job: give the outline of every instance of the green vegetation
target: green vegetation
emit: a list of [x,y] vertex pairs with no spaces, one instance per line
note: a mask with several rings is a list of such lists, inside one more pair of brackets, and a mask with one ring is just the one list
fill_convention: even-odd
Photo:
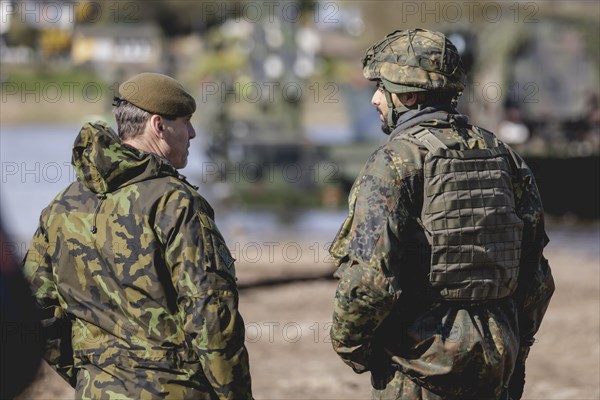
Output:
[[[25,66],[19,65],[11,68],[2,83],[2,88],[4,89],[12,85],[16,85],[19,89],[27,89],[37,84],[41,87],[52,85],[56,85],[67,88],[70,86],[83,86],[91,83],[99,85],[104,89],[108,90],[110,85],[100,80],[98,76],[88,69],[78,69],[70,67],[55,68],[39,67],[28,65]],[[74,91],[79,93],[82,91]]]
[[32,66],[26,66],[18,65],[11,68],[3,68],[3,81],[0,87],[0,96],[2,100],[2,122],[7,123],[74,122],[91,115],[105,114],[109,111],[115,88],[89,70],[75,69],[64,67],[51,69]]

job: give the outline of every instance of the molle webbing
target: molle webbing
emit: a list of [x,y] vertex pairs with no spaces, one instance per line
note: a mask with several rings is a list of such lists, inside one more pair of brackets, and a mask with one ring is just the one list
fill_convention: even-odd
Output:
[[492,134],[474,127],[475,131],[481,134],[489,148],[482,149],[450,150],[429,130],[423,130],[413,135],[430,150],[424,161],[424,197],[421,219],[431,246],[431,263],[429,279],[432,286],[443,298],[451,300],[483,300],[503,298],[512,294],[516,287],[520,257],[523,221],[516,215],[511,176],[510,154],[503,145],[499,145]]

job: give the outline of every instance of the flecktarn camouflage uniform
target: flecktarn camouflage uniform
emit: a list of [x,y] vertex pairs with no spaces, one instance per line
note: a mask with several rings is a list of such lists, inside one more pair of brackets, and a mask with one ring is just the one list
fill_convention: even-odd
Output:
[[[511,297],[491,302],[447,302],[433,296],[428,278],[431,250],[419,221],[423,192],[423,161],[428,151],[398,131],[387,143],[374,152],[356,180],[350,195],[350,212],[330,250],[338,265],[337,275],[340,280],[336,293],[332,332],[334,350],[357,372],[372,371],[373,398],[389,399],[467,399],[498,398],[507,388],[515,364],[517,369],[524,365],[528,350],[538,329],[554,289],[553,281],[547,261],[541,252],[547,242],[544,227],[542,206],[532,173],[518,155],[511,153],[518,164],[513,176],[517,212],[524,222],[520,268],[517,291]],[[458,149],[486,148],[485,140],[472,129],[451,130],[447,119],[421,122],[450,148]]]
[[[525,360],[554,290],[550,267],[541,252],[548,241],[544,228],[543,208],[532,172],[518,155],[496,139],[492,133],[468,124],[468,118],[456,111],[452,101],[463,89],[464,72],[456,48],[442,33],[417,29],[393,32],[367,50],[363,63],[364,78],[377,81],[388,105],[387,126],[393,128],[389,141],[373,153],[356,180],[350,194],[348,215],[329,250],[339,266],[335,275],[340,278],[335,297],[331,336],[334,349],[342,359],[358,373],[371,371],[374,399],[479,399],[520,398],[523,389]],[[392,93],[429,92],[428,103],[411,108],[393,103]]]
[[139,151],[122,143],[105,124],[85,124],[74,144],[72,159],[79,179],[61,192],[42,213],[39,225],[25,260],[24,269],[38,303],[44,314],[43,322],[46,339],[46,360],[76,388],[77,398],[97,398],[252,399],[247,352],[244,343],[244,323],[238,311],[238,295],[235,279],[234,262],[215,224],[212,208],[178,172],[160,157]]

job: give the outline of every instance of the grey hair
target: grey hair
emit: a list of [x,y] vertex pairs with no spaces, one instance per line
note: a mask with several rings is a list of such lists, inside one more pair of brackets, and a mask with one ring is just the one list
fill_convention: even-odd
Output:
[[118,106],[114,106],[112,110],[116,120],[119,137],[123,140],[131,139],[143,133],[146,124],[153,114],[143,110],[124,100],[121,100]]

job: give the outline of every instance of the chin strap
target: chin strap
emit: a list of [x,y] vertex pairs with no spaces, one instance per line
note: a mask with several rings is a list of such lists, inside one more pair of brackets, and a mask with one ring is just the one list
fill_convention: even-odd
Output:
[[[388,108],[387,121],[388,126],[392,129],[394,128],[399,117],[403,114],[411,110],[411,109],[401,104],[400,106],[396,107],[392,101],[391,92],[384,88],[383,89],[386,100]],[[421,105],[418,105],[418,109],[421,110]]]

